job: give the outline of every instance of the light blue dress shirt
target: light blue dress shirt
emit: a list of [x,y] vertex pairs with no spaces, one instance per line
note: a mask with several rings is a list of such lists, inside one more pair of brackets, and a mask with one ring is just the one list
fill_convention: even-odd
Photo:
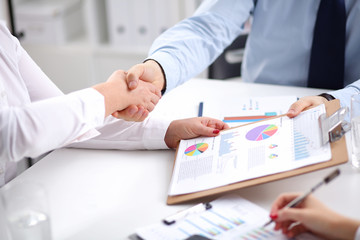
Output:
[[[163,67],[167,81],[167,90],[170,90],[200,73],[213,62],[234,39],[244,31],[244,24],[253,10],[253,19],[251,32],[246,45],[242,73],[243,81],[250,82],[307,87],[308,72],[314,25],[320,0],[258,0],[254,10],[254,0],[205,0],[193,16],[179,23],[167,31],[155,40],[149,52],[149,57],[158,61]],[[347,15],[347,23],[344,85],[352,83],[360,78],[360,0],[345,0]],[[344,94],[359,92],[360,81],[343,90]],[[343,94],[339,92],[333,92],[334,96],[342,98]]]

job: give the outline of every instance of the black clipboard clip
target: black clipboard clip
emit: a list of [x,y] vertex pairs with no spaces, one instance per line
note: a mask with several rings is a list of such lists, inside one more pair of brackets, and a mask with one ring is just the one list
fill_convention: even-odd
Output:
[[346,116],[348,112],[348,108],[346,107],[342,107],[330,116],[326,118],[326,113],[321,114],[319,117],[319,123],[321,134],[321,144],[324,145],[329,142],[334,142],[342,138],[343,135],[351,129],[351,124],[345,120],[345,116]]
[[163,223],[167,225],[171,225],[175,223],[177,221],[181,219],[185,218],[189,215],[201,212],[208,210],[212,208],[212,206],[210,203],[206,202],[207,203],[200,203],[194,206],[184,210],[178,212],[173,215],[170,216],[163,219]]

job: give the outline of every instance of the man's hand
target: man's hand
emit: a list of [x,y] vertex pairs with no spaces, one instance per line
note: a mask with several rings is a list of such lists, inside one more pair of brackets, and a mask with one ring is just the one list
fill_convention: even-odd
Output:
[[160,91],[165,87],[165,77],[159,64],[152,60],[149,60],[144,63],[138,64],[130,68],[127,73],[126,81],[130,90],[135,89],[138,85],[140,80],[154,84]]
[[[126,75],[126,81],[129,89],[132,90],[136,89],[139,85],[141,81],[152,83],[160,92],[165,86],[165,76],[164,76],[160,66],[154,60],[149,60],[144,63],[135,65],[129,69]],[[118,111],[113,114],[114,117],[121,118],[125,120],[132,121],[142,121],[149,115],[149,111],[140,106],[132,105],[122,111]]]
[[188,119],[176,120],[171,123],[168,128],[164,139],[166,144],[170,148],[176,148],[179,143],[181,139],[189,139],[201,136],[213,137],[218,135],[221,130],[229,128],[227,124],[219,120],[214,119],[206,117],[200,117],[196,118],[192,118]]
[[135,90],[129,90],[127,86],[125,80],[126,74],[123,70],[118,70],[113,73],[105,83],[97,84],[93,88],[100,92],[105,98],[105,102],[106,116],[112,114],[116,117],[122,117],[117,112],[121,111],[130,106],[136,106],[136,111],[140,116],[146,115],[147,117],[148,112],[152,111],[159,100],[161,96],[160,91],[153,85],[149,83],[144,82],[140,82]]
[[307,108],[317,106],[324,103],[328,102],[328,100],[323,97],[319,96],[307,96],[309,97],[304,97],[299,100],[291,105],[287,113],[287,116],[291,118],[295,117],[301,113],[301,111],[305,110]]

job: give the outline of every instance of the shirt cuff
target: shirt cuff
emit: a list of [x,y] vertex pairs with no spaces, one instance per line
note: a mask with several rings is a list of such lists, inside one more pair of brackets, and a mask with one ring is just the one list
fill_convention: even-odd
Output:
[[88,88],[83,90],[77,91],[69,94],[69,97],[80,99],[82,105],[82,113],[87,126],[81,134],[77,138],[66,144],[80,142],[96,137],[100,134],[95,128],[104,124],[105,108],[105,100],[103,95],[96,90],[92,88]]
[[149,59],[153,59],[160,64],[164,72],[166,79],[166,92],[168,92],[173,89],[177,86],[181,84],[178,79],[181,79],[179,68],[175,66],[179,65],[174,59],[172,56],[165,52],[161,52],[159,51],[154,53],[145,60],[145,61]]
[[327,93],[329,94],[340,100],[340,103],[342,107],[351,107],[351,96],[360,92],[358,88],[350,85],[351,86],[346,87],[343,89],[338,90],[330,92]]
[[165,135],[169,126],[171,122],[171,120],[160,119],[156,119],[152,118],[151,120],[151,124],[148,123],[148,127],[146,127],[144,134],[143,142],[145,149],[169,149],[164,140],[165,136]]

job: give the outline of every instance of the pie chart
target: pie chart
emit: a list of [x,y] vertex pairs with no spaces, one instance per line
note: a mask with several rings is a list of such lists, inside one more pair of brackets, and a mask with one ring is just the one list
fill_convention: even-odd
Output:
[[254,128],[249,131],[248,132],[246,135],[246,139],[250,141],[259,141],[264,140],[271,137],[272,136],[277,132],[278,128],[276,125],[272,124],[265,124],[267,125],[262,125]]
[[206,143],[200,143],[192,145],[185,150],[185,154],[188,156],[195,156],[201,154],[207,150],[208,148],[208,144]]

